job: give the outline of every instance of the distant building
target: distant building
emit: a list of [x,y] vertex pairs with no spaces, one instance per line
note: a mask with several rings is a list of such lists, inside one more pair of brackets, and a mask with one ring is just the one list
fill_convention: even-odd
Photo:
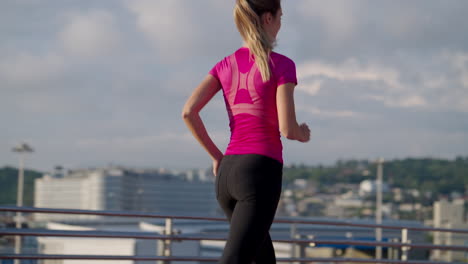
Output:
[[[437,228],[464,229],[468,229],[468,222],[465,218],[465,210],[464,205],[465,201],[462,199],[458,199],[451,202],[446,200],[442,200],[434,203],[433,218],[434,227]],[[437,245],[468,245],[468,234],[461,234],[446,232],[434,232],[434,238],[433,243]],[[468,253],[460,251],[446,251],[434,250],[432,257],[434,260],[451,262],[454,261],[460,261],[468,259]]]
[[[214,192],[213,182],[190,181],[185,178],[162,173],[158,171],[144,170],[135,170],[120,168],[108,168],[104,169],[90,169],[73,171],[65,175],[59,174],[47,174],[35,181],[35,196],[34,207],[97,210],[152,212],[174,214],[217,215],[221,214]],[[91,219],[99,217],[83,215],[36,214],[34,219],[39,220],[78,219]]]
[[189,180],[190,181],[196,181],[209,182],[213,180],[215,178],[214,177],[210,169],[195,169],[191,170],[187,170],[181,173],[185,175],[185,179]]
[[[377,193],[376,192],[377,184],[375,180],[365,180],[361,182],[359,188],[359,195],[361,196],[365,196]],[[383,192],[387,192],[389,191],[389,187],[386,183],[382,183],[382,190]]]
[[335,205],[343,207],[352,207],[359,208],[363,206],[364,205],[364,201],[356,194],[350,191],[346,193],[335,197],[334,202]]

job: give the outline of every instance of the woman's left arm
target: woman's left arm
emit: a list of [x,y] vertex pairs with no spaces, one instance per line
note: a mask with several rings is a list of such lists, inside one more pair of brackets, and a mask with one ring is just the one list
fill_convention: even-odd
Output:
[[209,74],[194,91],[185,104],[182,113],[182,117],[185,123],[197,140],[208,153],[213,161],[213,171],[216,177],[216,172],[223,155],[219,149],[208,134],[204,124],[200,117],[199,113],[201,110],[213,97],[221,88],[219,81],[216,78]]

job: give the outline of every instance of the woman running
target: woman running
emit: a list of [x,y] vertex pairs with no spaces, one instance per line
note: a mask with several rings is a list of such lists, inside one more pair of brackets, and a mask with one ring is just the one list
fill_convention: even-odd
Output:
[[[245,45],[217,63],[187,101],[182,112],[184,121],[195,137],[212,158],[216,197],[230,224],[229,235],[219,264],[272,264],[277,262],[269,231],[275,215],[281,193],[283,164],[281,134],[288,139],[306,142],[310,140],[310,130],[306,124],[299,125],[296,120],[293,92],[297,83],[295,65],[291,59],[272,51],[276,41],[276,37],[280,29],[282,12],[280,0],[236,0],[234,15],[235,22]],[[206,105],[219,90],[222,90],[230,122],[231,138],[224,155],[210,138],[199,115],[200,110]]]

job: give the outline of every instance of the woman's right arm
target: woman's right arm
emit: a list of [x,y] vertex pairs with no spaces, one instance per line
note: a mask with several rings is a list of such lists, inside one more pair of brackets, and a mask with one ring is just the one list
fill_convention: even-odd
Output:
[[198,87],[194,91],[185,104],[182,112],[182,116],[187,126],[197,140],[205,149],[211,157],[213,161],[213,172],[215,176],[220,162],[223,157],[222,153],[208,134],[204,124],[200,117],[199,113],[202,109],[214,96],[221,88],[220,83],[212,75],[208,74]]
[[279,86],[277,90],[277,94],[276,98],[280,131],[283,136],[291,140],[297,140],[301,142],[308,142],[310,139],[310,130],[307,125],[303,122],[300,126],[296,119],[295,107],[294,102],[294,93],[295,83],[286,83]]

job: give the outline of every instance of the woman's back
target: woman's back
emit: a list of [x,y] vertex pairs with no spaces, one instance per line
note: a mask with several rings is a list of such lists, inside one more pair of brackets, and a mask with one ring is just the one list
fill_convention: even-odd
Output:
[[252,55],[247,47],[242,47],[216,64],[209,73],[217,79],[221,84],[230,122],[231,136],[230,142],[225,154],[262,154],[283,162],[282,155],[282,145],[280,139],[280,135],[276,102],[276,97],[277,87],[286,83],[292,83],[297,84],[295,68],[294,62],[285,56],[274,52],[270,53],[270,61],[271,77],[267,82],[263,82],[262,77],[259,71]]

